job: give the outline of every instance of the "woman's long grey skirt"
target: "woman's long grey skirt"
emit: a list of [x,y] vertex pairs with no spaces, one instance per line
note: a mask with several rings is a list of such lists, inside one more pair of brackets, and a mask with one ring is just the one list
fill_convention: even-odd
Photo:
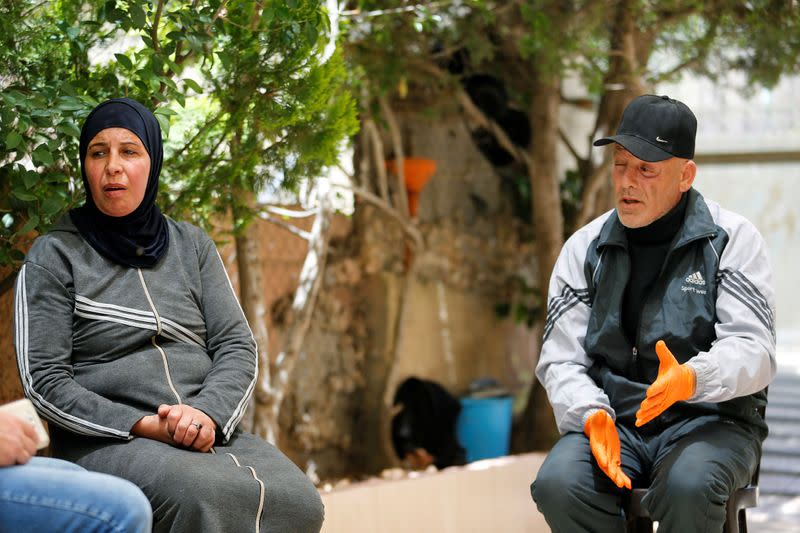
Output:
[[324,512],[320,496],[314,486],[303,472],[274,446],[248,433],[236,431],[227,444],[213,447],[214,453],[199,453],[145,438],[122,441],[81,436],[55,430],[53,452],[55,456],[72,461],[90,470],[111,474],[129,480],[141,488],[150,501],[154,515],[153,529],[155,533],[232,533],[237,532],[272,533],[316,533],[321,529]]

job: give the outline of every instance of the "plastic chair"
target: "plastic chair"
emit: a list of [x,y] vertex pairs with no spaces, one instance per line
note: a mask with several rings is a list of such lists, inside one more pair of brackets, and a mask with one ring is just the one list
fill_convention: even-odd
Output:
[[[758,503],[759,487],[752,485],[734,491],[727,503],[726,508],[727,517],[723,533],[747,533],[746,516],[746,509],[756,507]],[[627,529],[628,533],[653,533],[653,523],[647,511],[641,504],[642,499],[646,493],[646,489],[633,489],[626,512],[628,517]]]

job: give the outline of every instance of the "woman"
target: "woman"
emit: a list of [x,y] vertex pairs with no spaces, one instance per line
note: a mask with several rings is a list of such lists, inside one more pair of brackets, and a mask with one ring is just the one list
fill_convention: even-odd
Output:
[[257,371],[256,345],[212,240],[199,228],[164,217],[155,204],[163,153],[160,127],[152,113],[136,101],[124,98],[103,102],[88,115],[80,137],[80,160],[87,201],[34,243],[19,274],[16,290],[16,343],[18,364],[25,393],[53,424],[53,453],[90,469],[123,477],[141,487],[153,506],[154,531],[187,532],[312,532],[320,530],[324,512],[319,495],[305,475],[278,450],[261,439],[237,429],[254,388]]

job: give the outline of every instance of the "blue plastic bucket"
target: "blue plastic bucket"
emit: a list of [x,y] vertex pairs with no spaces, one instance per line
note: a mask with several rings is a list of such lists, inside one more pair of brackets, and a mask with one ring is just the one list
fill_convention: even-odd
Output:
[[460,398],[462,409],[457,420],[456,431],[458,440],[465,449],[467,463],[482,459],[508,455],[512,418],[512,407],[513,397],[507,396],[485,398]]

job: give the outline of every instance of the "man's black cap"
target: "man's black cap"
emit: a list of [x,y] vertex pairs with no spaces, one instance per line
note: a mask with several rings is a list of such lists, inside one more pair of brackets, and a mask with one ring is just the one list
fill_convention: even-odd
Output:
[[624,110],[621,121],[615,135],[596,140],[593,145],[599,146],[616,142],[639,159],[651,162],[661,161],[673,157],[692,159],[694,154],[697,123],[695,115],[684,103],[665,96],[643,95],[632,100]]

